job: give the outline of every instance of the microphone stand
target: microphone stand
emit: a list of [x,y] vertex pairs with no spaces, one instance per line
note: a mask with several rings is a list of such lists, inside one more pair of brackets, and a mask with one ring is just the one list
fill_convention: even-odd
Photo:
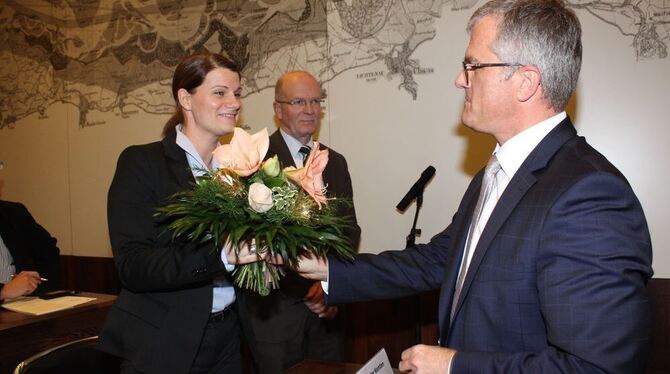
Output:
[[[406,238],[406,249],[415,246],[415,240],[417,235],[421,235],[421,229],[416,228],[419,212],[423,202],[423,190],[416,196],[416,209],[412,227],[409,233]],[[414,300],[416,307],[415,339],[416,344],[421,344],[421,296],[419,295],[414,296]]]
[[423,190],[416,198],[416,209],[412,227],[409,233],[406,238],[406,248],[414,247],[415,243],[416,236],[421,235],[421,229],[416,228],[420,208],[421,208],[423,200]]

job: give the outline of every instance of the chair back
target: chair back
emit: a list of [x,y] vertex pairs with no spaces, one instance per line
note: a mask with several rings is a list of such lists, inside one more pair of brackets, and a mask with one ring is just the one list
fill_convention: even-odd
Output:
[[97,350],[96,345],[98,339],[97,335],[73,341],[41,352],[19,363],[15,369],[13,374],[51,374],[82,373],[119,374],[120,360],[121,359]]

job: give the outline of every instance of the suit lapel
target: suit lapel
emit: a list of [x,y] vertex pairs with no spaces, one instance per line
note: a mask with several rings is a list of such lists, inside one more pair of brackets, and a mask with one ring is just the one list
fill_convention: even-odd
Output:
[[[566,118],[553,129],[534,149],[519,168],[501,196],[494,209],[483,231],[475,249],[463,286],[454,315],[455,319],[468,293],[471,283],[475,277],[481,263],[500,229],[514,211],[525,194],[537,181],[536,172],[546,167],[552,158],[564,143],[576,136],[576,132],[570,120]],[[469,219],[464,221],[468,223],[460,228],[467,233],[474,206],[473,202],[479,197],[474,195],[468,211]],[[462,254],[463,243],[461,241],[458,253]],[[454,281],[449,292],[453,296],[453,287]],[[458,273],[458,266],[454,271]],[[481,181],[477,184],[481,186]]]
[[176,131],[172,131],[164,138],[162,142],[166,157],[169,169],[172,173],[180,189],[186,189],[191,188],[193,183],[195,183],[195,179],[186,159],[185,151],[176,144]]
[[266,160],[274,155],[277,155],[280,161],[282,168],[290,166],[296,167],[295,163],[289,149],[284,140],[279,130],[276,130],[269,138],[270,141],[267,155],[266,156]]

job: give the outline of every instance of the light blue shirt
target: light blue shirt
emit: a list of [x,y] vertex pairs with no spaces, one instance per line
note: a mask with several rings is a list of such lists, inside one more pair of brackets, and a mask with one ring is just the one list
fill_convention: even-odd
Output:
[[[298,140],[293,137],[287,133],[282,129],[280,129],[280,133],[282,136],[290,152],[296,166],[296,168],[303,168],[303,155],[299,151],[303,144]],[[314,145],[311,139],[305,145],[309,146],[312,149],[314,149]]]
[[[195,179],[196,178],[205,174],[209,170],[192,143],[188,137],[181,132],[182,125],[176,126],[176,144],[184,150],[186,155],[187,161]],[[220,276],[213,279],[214,286],[213,291],[212,313],[222,310],[233,303],[236,297],[234,288],[230,280],[224,276]],[[228,272],[234,271],[234,265],[228,264],[227,259],[224,252],[222,250],[221,258]],[[217,159],[213,157],[212,164],[213,169],[217,169],[219,165]]]

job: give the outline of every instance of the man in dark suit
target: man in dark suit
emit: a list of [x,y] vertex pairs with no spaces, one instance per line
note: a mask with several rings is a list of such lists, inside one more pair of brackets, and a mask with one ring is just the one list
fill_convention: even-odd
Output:
[[652,274],[650,237],[642,208],[626,179],[607,159],[578,136],[564,109],[576,85],[581,63],[581,28],[575,14],[560,0],[493,0],[475,12],[469,23],[470,42],[455,85],[466,92],[462,120],[467,127],[494,136],[498,143],[486,172],[478,173],[469,186],[450,225],[427,243],[407,250],[358,255],[352,264],[334,259],[303,259],[299,271],[313,279],[327,280],[328,303],[399,297],[440,288],[438,346],[417,345],[402,352],[400,370],[424,373],[575,373],[580,372],[643,373],[649,346],[649,301],[644,284]]
[[[251,296],[249,300],[252,324],[258,345],[260,370],[262,374],[279,373],[306,358],[334,361],[341,361],[342,332],[337,318],[338,308],[334,306],[326,307],[320,282],[307,281],[291,271],[281,280],[280,288],[265,297]],[[285,74],[278,80],[275,91],[274,111],[281,128],[271,135],[267,158],[277,155],[283,167],[303,167],[303,161],[313,146],[312,136],[320,123],[322,95],[320,85],[312,75],[303,71],[294,71]],[[353,196],[351,181],[345,157],[329,148],[329,160],[323,174],[328,197],[339,197],[352,200]],[[353,248],[358,248],[360,229],[357,224],[353,205],[342,210],[341,215],[352,217],[351,227],[346,233]],[[320,144],[320,149],[328,148]]]
[[14,202],[0,200],[0,300],[26,295],[36,292],[40,292],[52,290],[60,286],[59,255],[59,249],[56,245],[57,240],[50,235],[48,231],[38,224],[23,204]]

